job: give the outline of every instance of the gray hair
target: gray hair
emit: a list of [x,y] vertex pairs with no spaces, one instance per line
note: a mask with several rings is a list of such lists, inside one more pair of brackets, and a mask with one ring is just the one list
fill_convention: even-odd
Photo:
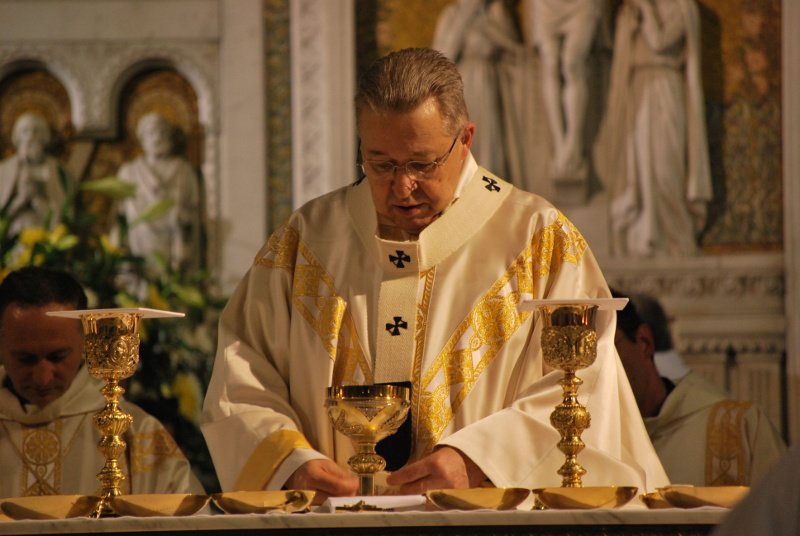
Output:
[[389,54],[375,61],[360,77],[355,98],[355,106],[357,121],[361,116],[362,112],[367,109],[377,112],[391,112],[402,113],[411,112],[431,97],[435,98],[448,130],[452,135],[465,125],[469,118],[464,96],[463,82],[455,64],[439,51],[427,48],[407,48]]

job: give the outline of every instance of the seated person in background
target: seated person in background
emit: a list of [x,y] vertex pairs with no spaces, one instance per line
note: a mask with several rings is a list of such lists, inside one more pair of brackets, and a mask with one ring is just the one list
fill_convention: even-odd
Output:
[[[562,400],[561,373],[544,365],[540,340],[542,324],[532,312],[517,310],[520,299],[607,298],[611,292],[583,236],[561,212],[541,197],[518,189],[478,164],[469,150],[478,129],[466,110],[461,77],[453,62],[433,49],[402,49],[377,60],[362,76],[355,102],[364,177],[300,207],[263,247],[221,315],[217,356],[205,401],[202,427],[223,489],[308,489],[320,491],[315,498],[355,495],[359,479],[346,468],[353,444],[342,434],[334,432],[324,405],[327,386],[410,382],[413,398],[407,429],[389,437],[397,448],[387,449],[388,485],[407,495],[438,488],[558,486],[562,481],[556,470],[566,461],[549,415]],[[581,372],[583,401],[593,412],[579,460],[587,468],[584,485],[626,484],[648,490],[669,482],[647,435],[613,343],[614,312],[598,313],[597,360]]]
[[[47,311],[79,310],[87,308],[87,298],[80,284],[68,273],[35,267],[27,267],[11,273],[0,283],[0,461],[0,497],[61,494],[96,494],[101,487],[96,477],[106,460],[97,448],[100,436],[92,417],[107,404],[100,392],[103,383],[90,377],[83,359],[84,336],[80,321],[45,315]],[[119,460],[125,478],[120,485],[124,493],[143,493],[204,492],[191,470],[190,465],[169,434],[157,420],[133,404],[123,401],[120,407],[133,416],[133,422],[123,437],[127,444],[126,455]]]
[[[615,343],[651,439],[671,481],[676,484],[691,484],[701,486],[728,485],[749,485],[763,475],[785,450],[784,442],[764,412],[753,402],[730,399],[696,372],[690,371],[674,382],[658,373],[653,353],[672,349],[672,340],[664,310],[654,298],[643,295],[629,295],[630,301],[618,314]],[[614,297],[626,297],[621,293],[611,290]]]

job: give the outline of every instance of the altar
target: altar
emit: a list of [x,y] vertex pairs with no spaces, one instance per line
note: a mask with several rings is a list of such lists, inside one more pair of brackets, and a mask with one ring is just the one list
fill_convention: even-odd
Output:
[[686,509],[673,508],[654,510],[638,507],[618,509],[577,510],[445,511],[418,511],[369,513],[284,513],[233,515],[197,515],[182,517],[125,517],[94,519],[76,518],[61,520],[11,521],[0,522],[0,535],[92,534],[97,533],[117,535],[144,533],[159,535],[184,535],[190,532],[196,536],[219,534],[229,535],[272,534],[371,534],[412,535],[422,534],[475,535],[594,535],[599,534],[644,535],[707,535],[727,516],[728,509],[713,507]]

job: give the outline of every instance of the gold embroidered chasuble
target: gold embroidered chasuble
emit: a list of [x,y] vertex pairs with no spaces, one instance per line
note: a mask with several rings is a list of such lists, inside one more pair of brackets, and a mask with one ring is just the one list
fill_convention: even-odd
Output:
[[[325,389],[331,384],[356,384],[412,380],[412,458],[420,458],[438,445],[454,445],[476,462],[496,486],[559,486],[562,478],[555,473],[565,457],[556,447],[559,437],[548,418],[561,399],[560,372],[546,370],[539,345],[540,326],[531,313],[516,310],[522,299],[609,297],[607,285],[581,234],[559,211],[539,196],[519,190],[473,163],[474,174],[466,180],[460,197],[414,241],[397,242],[378,238],[375,212],[367,181],[332,192],[303,206],[268,240],[222,314],[214,373],[205,400],[203,428],[223,489],[283,485],[271,480],[285,459],[292,472],[303,460],[292,459],[296,449],[311,449],[344,465],[353,451],[348,439],[333,432],[324,408]],[[582,434],[587,446],[579,457],[588,470],[584,484],[632,484],[648,490],[666,483],[666,477],[649,441],[613,345],[614,314],[600,312],[597,363],[582,372],[581,400],[592,412],[592,427]]]
[[[43,408],[23,407],[16,396],[7,387],[7,378],[4,368],[0,367],[0,455],[3,464],[0,473],[0,497],[63,494],[97,494],[101,488],[96,476],[106,461],[96,447],[101,437],[93,421],[93,416],[105,406],[105,400],[100,393],[101,382],[90,377],[85,367],[81,368],[67,391],[63,396]],[[124,436],[127,445],[126,456],[119,461],[126,478],[121,483],[123,493],[163,493],[186,492],[203,493],[202,486],[191,472],[189,464],[168,432],[159,422],[136,405],[123,401],[119,406],[133,416],[133,423]]]
[[657,416],[645,419],[645,423],[656,450],[672,482],[702,486],[727,485],[750,485],[765,473],[785,451],[783,440],[761,408],[746,401],[731,400],[695,372],[691,372],[677,381],[674,390],[669,394]]

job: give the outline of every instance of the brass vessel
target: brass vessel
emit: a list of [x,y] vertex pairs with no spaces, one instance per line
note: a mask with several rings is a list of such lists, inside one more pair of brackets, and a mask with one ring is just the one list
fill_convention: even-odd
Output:
[[121,308],[117,309],[103,309],[47,312],[48,315],[80,319],[85,337],[84,351],[87,368],[91,376],[102,380],[106,383],[100,390],[106,401],[105,407],[94,416],[94,423],[102,435],[97,447],[105,458],[105,463],[97,477],[101,485],[100,500],[92,517],[103,517],[115,514],[111,506],[111,499],[122,494],[120,484],[126,478],[119,465],[119,459],[125,455],[127,445],[123,437],[133,420],[130,414],[120,409],[119,402],[125,391],[119,382],[132,376],[138,367],[140,338],[139,331],[141,318],[170,317],[184,316],[184,314],[143,308]]
[[358,386],[336,386],[327,388],[326,408],[334,428],[352,440],[356,453],[348,459],[348,465],[359,477],[359,494],[365,496],[374,495],[374,475],[386,467],[386,460],[376,452],[375,447],[379,441],[395,433],[407,417],[410,405],[410,389],[404,386],[388,385],[360,385]]
[[595,327],[595,319],[598,305],[587,303],[577,304],[539,304],[542,323],[541,343],[544,361],[550,366],[563,371],[564,375],[559,382],[563,390],[563,400],[550,415],[551,423],[562,435],[557,447],[565,454],[566,460],[557,472],[562,476],[562,487],[582,487],[582,477],[586,472],[576,458],[585,445],[581,438],[582,432],[590,426],[591,420],[589,410],[577,401],[577,391],[583,381],[575,375],[577,370],[590,366],[597,358],[597,333]]

